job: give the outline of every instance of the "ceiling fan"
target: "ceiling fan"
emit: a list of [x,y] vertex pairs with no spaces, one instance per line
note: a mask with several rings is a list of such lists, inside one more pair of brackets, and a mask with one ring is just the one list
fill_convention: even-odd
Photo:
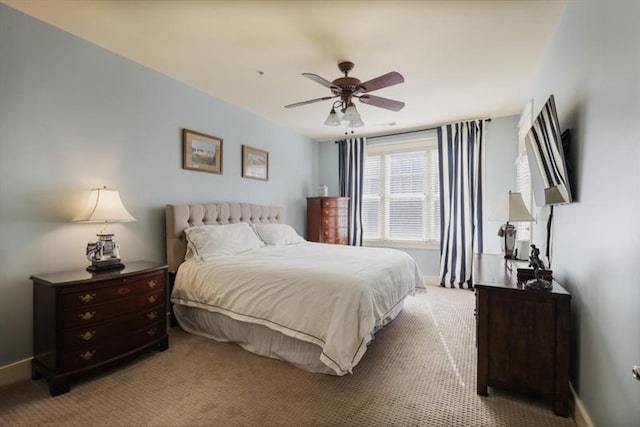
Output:
[[334,102],[330,113],[324,125],[339,126],[344,119],[350,127],[359,127],[364,125],[353,103],[353,98],[358,98],[362,103],[394,111],[399,111],[406,105],[402,102],[368,94],[370,92],[404,82],[403,76],[397,72],[393,71],[363,83],[358,79],[347,75],[355,67],[352,62],[345,61],[338,64],[338,68],[345,75],[332,81],[327,80],[315,74],[309,73],[303,73],[302,75],[330,89],[332,95],[287,105],[284,108],[291,108],[336,98],[341,98]]

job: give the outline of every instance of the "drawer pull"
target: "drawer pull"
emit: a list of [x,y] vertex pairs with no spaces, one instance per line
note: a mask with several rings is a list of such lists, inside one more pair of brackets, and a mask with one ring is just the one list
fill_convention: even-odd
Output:
[[128,295],[126,294],[130,293],[131,289],[126,287],[122,287],[117,290],[117,294],[120,295]]
[[154,280],[151,280],[147,283],[149,288],[154,288],[157,284],[158,283]]
[[324,215],[328,215],[329,213],[329,211],[325,209],[323,212]]
[[91,331],[87,331],[79,335],[82,340],[88,341],[92,339],[95,336],[96,332],[95,330]]
[[330,235],[329,234],[329,231],[326,231],[325,229],[324,234],[326,236]]
[[86,361],[90,360],[95,354],[95,350],[90,350],[92,351],[87,351],[84,353],[80,354],[80,358]]
[[152,320],[156,318],[157,316],[157,312],[153,311],[155,312],[146,313],[148,314],[146,315],[149,320]]
[[157,331],[157,328],[152,328],[146,331],[146,332],[149,337],[150,335],[150,337],[155,335]]
[[83,302],[87,303],[92,301],[95,298],[96,294],[94,293],[88,294],[90,293],[83,295],[79,296],[79,299]]
[[157,296],[153,295],[152,295],[148,297],[147,296],[147,300],[151,303],[153,303],[157,300]]
[[94,311],[92,312],[87,312],[79,314],[78,316],[80,319],[85,321],[90,320],[95,317],[96,312]]

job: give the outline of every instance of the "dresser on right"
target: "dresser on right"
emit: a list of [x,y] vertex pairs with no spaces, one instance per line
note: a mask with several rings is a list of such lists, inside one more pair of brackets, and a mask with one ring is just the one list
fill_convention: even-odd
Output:
[[348,197],[309,197],[307,200],[307,241],[334,244],[340,244],[344,245],[348,244],[348,235],[347,231],[348,223]]
[[473,281],[476,293],[477,361],[477,394],[488,396],[487,386],[506,389],[551,400],[556,415],[569,417],[569,368],[570,294],[554,280],[551,291],[527,290],[517,282],[515,269],[509,270],[509,261],[498,255],[476,254],[474,260],[474,274]]

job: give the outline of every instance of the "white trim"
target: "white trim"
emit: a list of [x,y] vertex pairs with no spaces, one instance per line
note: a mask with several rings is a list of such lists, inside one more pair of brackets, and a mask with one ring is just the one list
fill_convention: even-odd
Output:
[[580,400],[574,388],[570,381],[569,385],[571,401],[573,409],[573,417],[575,422],[578,427],[594,427],[594,425],[584,406]]
[[12,384],[21,381],[27,380],[31,378],[31,362],[33,358],[32,357],[16,362],[10,364],[2,367],[0,367],[0,387]]
[[439,242],[426,242],[412,241],[390,240],[376,240],[368,239],[363,241],[363,246],[374,247],[404,248],[413,249],[426,249],[439,250],[440,246]]
[[440,286],[439,283],[439,277],[437,276],[425,276],[427,275],[423,276],[423,281],[425,285],[430,286]]

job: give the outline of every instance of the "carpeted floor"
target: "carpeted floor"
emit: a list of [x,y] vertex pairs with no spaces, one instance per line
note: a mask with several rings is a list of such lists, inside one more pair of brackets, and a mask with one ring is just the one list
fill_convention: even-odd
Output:
[[574,421],[553,415],[550,404],[491,389],[489,398],[476,395],[475,367],[474,294],[468,290],[429,287],[427,293],[408,298],[405,308],[395,321],[380,331],[352,375],[338,377],[308,373],[282,362],[253,355],[232,344],[219,343],[188,334],[176,327],[170,331],[170,349],[162,353],[151,352],[129,363],[73,384],[70,393],[53,398],[49,397],[45,380],[27,381],[0,389],[0,425],[122,425],[304,426],[575,426]]

